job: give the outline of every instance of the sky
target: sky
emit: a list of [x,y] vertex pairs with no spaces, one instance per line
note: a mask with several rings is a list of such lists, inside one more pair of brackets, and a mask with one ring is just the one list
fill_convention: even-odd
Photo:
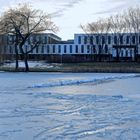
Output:
[[80,24],[84,24],[95,21],[100,18],[104,18],[116,13],[122,12],[124,10],[130,7],[137,6],[139,5],[140,7],[140,0],[0,0],[1,4],[1,8],[0,12],[3,12],[8,7],[14,6],[17,4],[25,2],[29,2],[34,8],[43,10],[44,12],[51,13],[52,15],[52,20],[59,28],[59,32],[56,34],[59,36],[64,40],[71,39],[75,38],[74,37],[74,33],[83,33],[82,29],[80,28]]

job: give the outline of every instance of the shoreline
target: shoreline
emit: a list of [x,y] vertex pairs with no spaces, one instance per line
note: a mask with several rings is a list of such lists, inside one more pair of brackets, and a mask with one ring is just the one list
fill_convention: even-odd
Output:
[[[48,63],[46,63],[46,67],[31,67],[29,72],[56,72],[73,73],[140,73],[140,63],[128,62],[94,62],[92,63],[62,63],[64,64],[56,63],[49,63],[49,64],[52,67],[47,66],[48,64]],[[15,71],[15,68],[13,67],[4,66],[0,66],[0,71],[9,72],[25,72],[24,67],[20,67],[19,70],[20,71]]]

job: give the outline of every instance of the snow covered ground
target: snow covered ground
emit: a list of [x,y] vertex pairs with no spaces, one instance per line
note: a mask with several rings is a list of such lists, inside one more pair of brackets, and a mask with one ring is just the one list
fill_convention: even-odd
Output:
[[[53,68],[55,66],[56,67],[60,67],[58,66],[62,64],[55,64],[47,63],[43,61],[29,61],[28,63],[30,68]],[[2,66],[5,67],[10,67],[15,68],[15,62],[8,62],[10,63],[6,63]],[[19,61],[19,67],[24,68],[25,66],[24,62],[23,61]]]
[[140,79],[140,75],[136,74],[123,74],[79,73],[13,73],[1,72],[0,75],[0,140],[64,140],[62,139],[71,140],[110,140],[139,140],[140,138],[140,85],[139,87]]

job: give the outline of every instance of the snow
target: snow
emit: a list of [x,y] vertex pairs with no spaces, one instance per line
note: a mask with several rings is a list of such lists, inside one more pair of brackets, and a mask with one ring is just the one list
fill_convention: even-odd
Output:
[[[29,61],[28,63],[30,68],[52,68],[55,66],[52,64],[50,64],[43,61]],[[10,62],[12,63],[6,63],[2,66],[5,67],[15,67],[15,62]],[[23,61],[19,61],[19,67],[23,68],[24,66],[25,68],[25,65]],[[59,66],[58,64],[57,66]],[[55,65],[56,65],[56,64],[55,63]]]
[[140,134],[140,89],[139,85],[140,81],[140,78],[138,74],[111,74],[83,73],[77,74],[79,73],[9,73],[5,72],[0,74],[0,140],[49,140],[61,140],[65,139],[72,140],[80,139],[83,140],[87,139],[92,140],[119,140],[117,139],[126,140],[133,140],[131,139],[140,140]]

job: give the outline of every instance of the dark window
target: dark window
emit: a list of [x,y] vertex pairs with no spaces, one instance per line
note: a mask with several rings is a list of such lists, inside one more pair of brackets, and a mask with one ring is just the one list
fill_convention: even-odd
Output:
[[87,53],[91,52],[90,51],[90,45],[88,45],[87,48]]
[[76,45],[76,53],[78,53],[78,45]]
[[65,54],[67,50],[67,46],[65,45],[64,45],[64,52]]
[[70,53],[72,53],[72,45],[70,45]]
[[81,48],[81,53],[84,53],[84,45],[82,45]]
[[120,39],[120,44],[123,44],[123,36],[121,34]]
[[139,45],[140,43],[140,35],[139,37]]
[[55,53],[55,45],[53,45],[53,53]]
[[135,44],[136,43],[136,39],[135,36],[132,36],[132,43]]
[[117,44],[117,36],[114,36],[114,44]]
[[81,44],[81,36],[78,36],[78,44]]
[[108,36],[108,44],[111,44],[111,36]]
[[99,44],[99,36],[96,36],[96,43]]
[[128,57],[128,50],[126,50],[126,57]]
[[90,36],[90,44],[93,44],[93,36]]
[[126,39],[126,44],[129,44],[130,40],[130,36],[127,36]]
[[43,43],[47,44],[47,36],[45,36],[45,42]]
[[44,53],[44,46],[42,46],[41,53]]
[[105,45],[105,53],[108,53],[108,47],[109,46]]
[[102,36],[102,44],[105,44],[105,38],[106,37]]
[[93,53],[96,53],[96,49],[94,45],[93,48]]
[[50,52],[49,45],[47,45],[47,53],[49,53]]
[[61,53],[61,45],[59,45],[58,48],[58,53]]
[[85,36],[84,39],[84,44],[87,44],[87,36]]

